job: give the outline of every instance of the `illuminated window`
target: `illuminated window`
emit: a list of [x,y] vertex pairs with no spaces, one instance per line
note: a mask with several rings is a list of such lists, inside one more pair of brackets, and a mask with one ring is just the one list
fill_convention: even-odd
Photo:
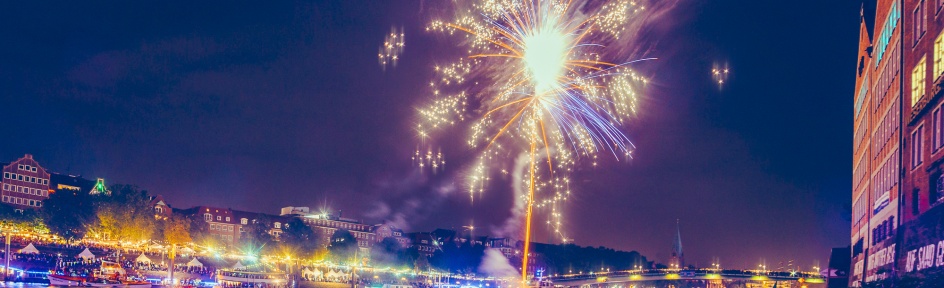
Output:
[[281,223],[279,222],[275,222],[274,224],[274,228],[280,229],[281,227]]
[[926,72],[926,57],[922,57],[913,69],[912,73],[911,94],[912,106],[913,108],[924,95],[926,88],[925,80]]
[[204,217],[205,221],[211,221],[212,219],[212,215],[208,213],[204,214]]
[[225,221],[229,222],[230,221],[230,217],[226,217],[225,220]]
[[241,218],[240,223],[243,225],[247,225],[248,223],[248,219],[246,218]]
[[911,157],[912,169],[917,168],[923,161],[923,143],[923,125],[920,125],[912,132],[911,137]]
[[[944,31],[935,39],[934,48],[934,74],[935,79],[941,76],[944,72]],[[944,0],[938,0],[943,2]]]

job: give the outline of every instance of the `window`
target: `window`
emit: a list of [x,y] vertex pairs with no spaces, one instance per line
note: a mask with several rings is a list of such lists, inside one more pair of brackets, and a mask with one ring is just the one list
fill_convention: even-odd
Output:
[[229,222],[230,221],[230,217],[226,217],[225,220],[225,221]]
[[9,184],[3,184],[3,190],[8,191],[9,189]]
[[247,225],[248,223],[248,219],[246,218],[241,218],[240,223],[243,225]]
[[926,71],[925,69],[926,63],[924,55],[918,62],[914,68],[912,74],[911,93],[912,107],[915,107],[919,100],[924,96],[925,92],[925,81]]
[[18,170],[23,170],[24,169],[24,165],[20,165],[22,164],[18,165]]
[[935,151],[941,147],[942,143],[944,143],[941,133],[941,107],[938,107],[933,111],[932,116],[932,138],[933,146],[932,146]]
[[922,135],[923,131],[923,125],[921,125],[912,132],[911,139],[911,157],[912,169],[916,168],[922,163],[923,159],[923,152],[922,145],[923,139]]
[[222,219],[222,217],[221,216],[217,216],[216,219],[217,221],[221,221]]
[[48,185],[48,179],[43,179],[43,183],[44,185]]
[[212,215],[208,213],[204,214],[204,217],[205,221],[211,221],[212,219]]
[[17,180],[22,181],[24,180],[23,175],[17,175],[18,180],[17,178]]
[[6,179],[10,179],[11,177],[10,178],[10,173],[8,172],[4,172],[4,178]]
[[31,171],[33,172],[37,172],[37,168],[36,167],[32,167]]
[[926,14],[924,8],[924,0],[921,0],[918,4],[913,13],[914,24],[913,29],[914,27],[913,34],[914,44],[917,44],[922,37],[926,31]]
[[274,228],[280,229],[281,227],[281,223],[279,222],[275,222],[274,224]]
[[38,207],[42,207],[42,202],[40,201],[36,201],[36,206]]

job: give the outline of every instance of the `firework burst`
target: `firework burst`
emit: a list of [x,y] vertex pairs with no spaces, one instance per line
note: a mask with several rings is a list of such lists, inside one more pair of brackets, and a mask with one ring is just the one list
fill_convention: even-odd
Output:
[[633,145],[621,129],[637,110],[637,91],[648,82],[627,65],[642,60],[628,60],[621,49],[620,38],[625,36],[629,21],[646,8],[630,0],[598,1],[561,0],[484,0],[459,9],[456,18],[450,21],[432,21],[427,30],[463,38],[462,51],[469,53],[454,63],[435,67],[436,77],[430,84],[434,98],[429,106],[419,109],[421,121],[415,128],[425,140],[434,131],[470,121],[468,145],[481,154],[470,170],[468,189],[470,197],[483,191],[492,166],[508,159],[513,153],[527,153],[530,163],[522,183],[513,183],[526,188],[527,213],[524,258],[528,255],[532,209],[546,209],[548,227],[564,241],[560,203],[570,198],[570,181],[567,176],[581,160],[591,160],[595,166],[598,154],[605,153],[617,158],[630,157]]
[[379,49],[378,58],[380,65],[385,69],[388,64],[395,66],[399,60],[400,56],[404,49],[405,45],[405,35],[401,28],[400,30],[392,28],[390,33],[385,37],[384,42]]

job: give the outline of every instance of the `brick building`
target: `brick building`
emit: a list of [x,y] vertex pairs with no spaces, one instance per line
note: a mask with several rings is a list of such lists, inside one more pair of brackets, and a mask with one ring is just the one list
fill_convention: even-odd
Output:
[[864,1],[861,11],[856,70],[856,86],[853,94],[854,112],[852,220],[851,235],[852,254],[850,286],[860,286],[862,280],[870,281],[883,279],[891,275],[886,272],[893,268],[895,249],[895,230],[897,223],[901,191],[902,149],[902,113],[904,105],[902,94],[902,83],[907,80],[902,78],[903,46],[902,27],[906,24],[902,17],[903,3],[897,0],[881,0],[877,1]]
[[906,93],[904,115],[906,125],[903,154],[904,173],[901,208],[897,261],[897,272],[899,276],[908,276],[929,269],[944,269],[944,227],[941,220],[944,212],[941,204],[944,200],[944,148],[944,104],[942,98],[944,83],[944,23],[944,17],[941,12],[944,7],[944,1],[934,0],[905,0],[904,5],[904,64],[905,78],[904,85]]
[[25,156],[11,163],[3,165],[2,194],[2,202],[17,209],[34,209],[42,207],[43,201],[49,198],[49,186],[50,174],[34,160],[32,155],[26,154]]
[[286,217],[295,217],[300,219],[314,230],[321,235],[322,239],[321,243],[327,244],[330,243],[330,238],[337,230],[346,230],[353,235],[357,242],[360,249],[360,253],[369,253],[371,247],[383,239],[377,237],[374,232],[374,225],[365,224],[359,220],[341,217],[340,212],[337,216],[329,213],[310,213],[309,207],[293,207],[289,206],[281,209],[281,216]]
[[[277,239],[282,232],[282,228],[288,219],[280,216],[215,207],[205,206],[198,206],[192,208],[176,211],[182,215],[194,217],[205,220],[208,225],[208,230],[209,234],[219,239],[226,245],[231,246],[239,244],[240,239],[244,238],[249,226],[259,221],[266,221],[269,230],[268,233]],[[156,212],[163,207],[159,203],[152,200]],[[159,202],[163,204],[163,199]]]

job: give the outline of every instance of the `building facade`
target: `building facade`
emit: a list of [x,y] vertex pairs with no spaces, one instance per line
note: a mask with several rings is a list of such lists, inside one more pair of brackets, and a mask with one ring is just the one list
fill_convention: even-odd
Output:
[[897,261],[898,277],[907,277],[929,269],[944,269],[944,227],[941,220],[944,212],[941,204],[944,200],[944,150],[944,104],[942,98],[944,83],[944,34],[942,30],[944,1],[932,0],[905,0],[904,5],[905,19],[904,42],[905,90],[908,95],[905,99],[906,128],[904,137],[906,162],[899,235]]
[[281,208],[281,216],[286,217],[296,217],[300,219],[314,230],[319,233],[323,239],[320,243],[330,243],[331,236],[338,230],[346,230],[353,235],[356,240],[361,253],[369,253],[371,247],[376,243],[383,239],[376,236],[373,230],[375,226],[367,224],[355,219],[343,218],[340,214],[334,215],[327,213],[311,213],[309,207],[294,207],[290,206]]
[[904,45],[903,28],[906,24],[902,16],[906,5],[899,0],[866,1],[861,9],[859,40],[856,69],[856,85],[853,92],[854,122],[852,189],[851,265],[850,286],[860,286],[862,282],[880,280],[890,276],[889,270],[894,268],[896,245],[895,231],[898,225],[902,185],[903,152],[904,148],[902,123],[906,120],[901,111],[911,111],[904,108],[911,103],[903,100],[902,85],[908,81],[902,71]]
[[36,209],[43,206],[43,201],[49,198],[49,186],[50,174],[34,160],[32,155],[26,154],[25,156],[3,166],[2,193],[2,202],[17,209]]

